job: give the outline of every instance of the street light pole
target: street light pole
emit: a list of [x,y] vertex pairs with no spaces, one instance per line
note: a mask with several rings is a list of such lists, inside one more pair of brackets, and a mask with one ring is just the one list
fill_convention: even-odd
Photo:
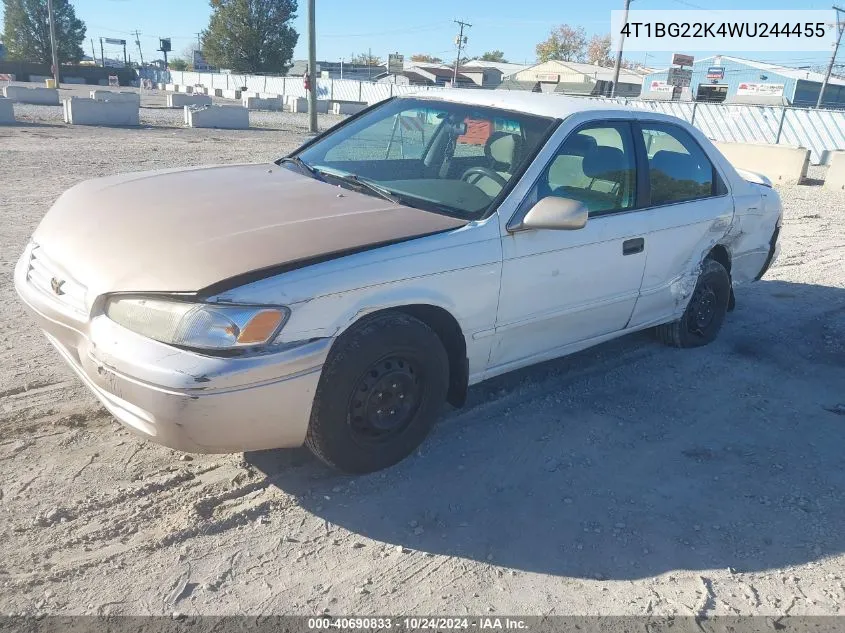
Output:
[[53,0],[48,0],[48,9],[52,62],[52,69],[56,88],[60,88],[59,72],[57,46],[55,24],[55,18],[53,6]]
[[[611,98],[616,96],[623,51],[624,35],[621,31],[619,34],[619,42],[611,92]],[[632,0],[625,0],[623,17],[621,25],[623,29],[627,23],[630,1]]]
[[315,0],[308,0],[307,10],[308,30],[308,73],[310,81],[308,97],[309,111],[309,131],[315,134],[318,130],[317,121],[317,88],[316,65],[316,53]]

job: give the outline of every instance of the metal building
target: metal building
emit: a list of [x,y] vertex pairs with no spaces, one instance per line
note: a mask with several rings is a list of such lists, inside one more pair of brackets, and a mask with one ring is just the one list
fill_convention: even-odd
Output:
[[[669,68],[647,74],[643,81],[642,98],[660,100],[692,100],[696,101],[777,105],[781,104],[799,107],[815,107],[824,75],[805,69],[792,68],[725,55],[718,55],[695,60],[693,64],[690,86],[680,91],[667,84]],[[845,80],[831,77],[825,92],[823,105],[835,108],[845,107]]]

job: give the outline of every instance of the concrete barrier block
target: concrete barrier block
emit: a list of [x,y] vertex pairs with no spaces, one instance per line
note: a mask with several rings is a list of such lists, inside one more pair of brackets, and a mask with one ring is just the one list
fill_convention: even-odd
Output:
[[90,98],[99,101],[115,101],[133,103],[140,107],[140,94],[135,92],[123,91],[93,90],[90,93]]
[[51,76],[40,75],[31,74],[29,77],[29,82],[36,83],[44,85],[46,80],[54,78]]
[[139,108],[137,103],[116,101],[101,101],[84,98],[70,98],[63,101],[64,118],[66,123],[76,125],[130,126],[136,126],[140,125],[139,116]]
[[242,106],[250,110],[264,110],[279,111],[283,109],[283,106],[281,97],[271,98],[262,98],[251,96],[246,97],[242,97]]
[[[304,98],[297,98],[290,101],[291,112],[308,112],[308,99]],[[316,109],[317,113],[328,113],[329,102],[324,100],[316,100]]]
[[165,84],[165,90],[168,92],[179,92],[179,85],[177,84]]
[[59,97],[57,89],[43,88],[30,88],[18,86],[5,86],[3,90],[4,97],[16,102],[20,103],[44,105],[60,105]]
[[14,124],[16,121],[14,113],[13,104],[11,100],[4,97],[0,98],[0,125],[7,124]]
[[195,91],[193,86],[179,86],[177,90],[181,93],[187,94],[191,94]]
[[836,151],[831,153],[829,160],[829,167],[826,174],[823,186],[825,190],[840,191],[845,190],[845,151]]
[[211,91],[209,89],[203,86],[195,86],[194,89],[194,94],[210,95]]
[[240,90],[228,89],[222,89],[221,92],[220,97],[228,99],[239,100],[242,98],[242,94]]
[[332,102],[331,107],[331,112],[336,115],[351,115],[359,112],[368,107],[366,103],[336,102]]
[[807,148],[785,145],[720,142],[714,142],[717,147],[732,165],[739,168],[762,174],[771,180],[773,184],[796,184],[801,182],[806,176],[810,158],[810,152]]
[[198,95],[178,93],[167,94],[167,107],[172,108],[181,108],[185,106],[196,105],[211,105],[212,101],[210,96],[204,95]]
[[249,129],[249,112],[247,108],[240,106],[229,106],[212,105],[203,107],[185,106],[185,126],[196,128],[242,129]]

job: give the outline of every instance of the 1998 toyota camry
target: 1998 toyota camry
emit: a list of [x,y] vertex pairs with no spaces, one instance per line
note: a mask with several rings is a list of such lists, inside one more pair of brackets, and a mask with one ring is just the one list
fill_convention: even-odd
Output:
[[459,90],[396,98],[354,116],[274,164],[223,166],[130,174],[86,181],[65,192],[43,219],[15,269],[15,288],[54,346],[111,413],[135,433],[185,452],[231,452],[307,445],[325,462],[347,472],[367,472],[393,465],[413,451],[429,432],[445,401],[460,407],[469,385],[530,364],[565,355],[630,332],[653,327],[660,340],[680,348],[712,342],[734,302],[733,286],[760,278],[777,256],[781,201],[765,177],[736,171],[699,131],[677,118],[553,95]]

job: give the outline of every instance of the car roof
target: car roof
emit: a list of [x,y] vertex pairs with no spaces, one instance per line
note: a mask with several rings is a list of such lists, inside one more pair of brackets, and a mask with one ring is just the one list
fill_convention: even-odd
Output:
[[426,99],[502,109],[536,115],[563,119],[577,112],[596,110],[617,113],[624,118],[633,118],[632,113],[637,112],[634,108],[622,106],[613,103],[548,93],[535,93],[524,91],[469,89],[444,89],[409,93],[400,97]]

